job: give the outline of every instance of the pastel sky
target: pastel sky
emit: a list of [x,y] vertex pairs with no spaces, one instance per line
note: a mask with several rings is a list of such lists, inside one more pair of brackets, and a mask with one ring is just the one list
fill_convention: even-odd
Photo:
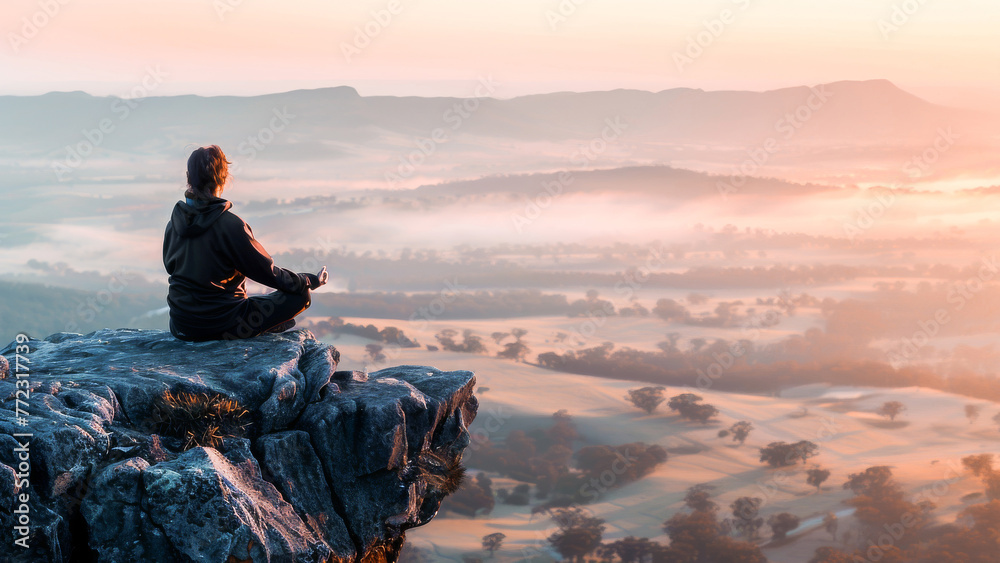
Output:
[[[299,0],[4,0],[0,6],[0,94],[35,94],[55,90],[83,90],[96,94],[126,94],[143,79],[147,67],[158,68],[169,77],[154,94],[251,94],[345,84],[357,87],[362,94],[473,95],[477,78],[488,75],[501,84],[499,97],[550,91],[631,88],[658,90],[681,86],[711,89],[766,89],[847,79],[887,78],[918,95],[940,102],[987,107],[1000,90],[1000,44],[995,35],[1000,23],[1000,3],[993,0],[696,0],[385,0],[361,1]],[[687,50],[690,39],[703,44]],[[678,65],[678,54],[691,61]]]

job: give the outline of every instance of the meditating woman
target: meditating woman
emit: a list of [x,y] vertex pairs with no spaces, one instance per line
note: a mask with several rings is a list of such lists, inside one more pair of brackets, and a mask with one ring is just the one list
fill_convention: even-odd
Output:
[[[176,203],[164,235],[163,262],[169,277],[168,301],[171,333],[179,339],[189,341],[224,340],[248,338],[267,332],[281,332],[295,326],[294,318],[310,306],[310,291],[324,285],[329,277],[325,266],[318,274],[296,273],[276,266],[247,224],[230,210],[232,204],[221,197],[228,178],[228,162],[222,150],[216,145],[196,149],[188,159],[186,201]],[[266,295],[248,297],[245,288],[246,277],[278,291]]]

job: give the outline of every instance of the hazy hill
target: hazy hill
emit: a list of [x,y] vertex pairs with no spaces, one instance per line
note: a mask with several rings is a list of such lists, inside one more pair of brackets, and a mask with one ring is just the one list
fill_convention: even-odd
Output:
[[[678,201],[721,197],[717,183],[728,178],[709,174],[662,166],[645,166],[575,172],[568,173],[572,183],[565,184],[563,193],[619,193],[640,194],[648,198],[665,201]],[[412,191],[412,197],[481,196],[489,194],[517,194],[534,197],[543,191],[543,186],[559,182],[560,173],[495,176],[465,181],[459,181],[419,187]],[[750,178],[739,191],[744,194],[754,195],[785,196],[803,195],[837,189],[831,187],[812,184],[800,184],[774,179]]]
[[458,127],[464,134],[521,140],[558,140],[599,137],[607,119],[620,118],[634,138],[669,143],[745,144],[759,142],[770,136],[782,138],[796,125],[785,117],[811,102],[813,110],[801,110],[799,117],[808,116],[808,127],[796,128],[795,142],[811,141],[869,143],[926,138],[935,128],[948,125],[967,131],[980,128],[984,117],[972,112],[934,105],[910,94],[883,80],[856,82],[839,82],[810,88],[805,86],[761,92],[672,89],[654,93],[634,90],[536,95],[504,100],[487,98],[467,104],[466,119],[454,110],[462,98],[362,97],[353,88],[339,87],[248,97],[225,96],[213,97],[187,96],[151,97],[130,103],[114,97],[95,97],[82,92],[52,93],[40,96],[0,96],[0,147],[23,154],[50,155],[81,140],[81,131],[95,129],[103,119],[110,119],[116,130],[102,141],[101,148],[143,153],[160,151],[179,143],[208,141],[235,145],[271,123],[275,111],[291,114],[295,134],[268,149],[269,158],[305,159],[340,154],[329,142],[371,143],[388,134],[427,135],[434,129]]

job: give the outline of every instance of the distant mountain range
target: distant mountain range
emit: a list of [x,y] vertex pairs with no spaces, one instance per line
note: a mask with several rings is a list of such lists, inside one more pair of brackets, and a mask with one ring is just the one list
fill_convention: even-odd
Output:
[[[653,92],[630,90],[576,93],[564,92],[507,99],[481,98],[362,97],[350,86],[246,97],[167,96],[128,101],[112,97],[95,97],[83,92],[51,93],[39,96],[0,96],[0,147],[9,154],[57,157],[65,152],[64,147],[80,142],[88,131],[101,149],[141,154],[163,153],[167,148],[212,142],[235,146],[271,126],[292,124],[291,132],[268,149],[267,159],[304,160],[333,157],[345,150],[342,145],[375,146],[388,136],[429,136],[439,128],[469,136],[524,141],[560,141],[597,138],[610,119],[625,125],[631,142],[745,147],[772,138],[780,141],[794,137],[795,144],[823,143],[880,144],[931,138],[937,128],[954,127],[969,133],[995,122],[990,115],[936,105],[909,94],[884,79],[788,88],[764,92],[708,91],[682,88]],[[102,136],[96,133],[103,124],[110,131]]]
[[[413,198],[456,197],[474,197],[495,194],[516,194],[533,198],[547,191],[556,192],[549,195],[595,193],[640,194],[652,201],[680,201],[700,199],[717,199],[731,195],[720,190],[719,183],[729,180],[725,177],[663,166],[645,166],[600,170],[579,171],[570,173],[527,174],[491,176],[473,180],[449,182],[418,187],[408,193]],[[767,178],[749,178],[737,192],[744,195],[777,197],[788,196],[803,196],[823,192],[836,191],[833,187],[814,184],[802,184]],[[571,183],[560,184],[560,176],[571,179]]]

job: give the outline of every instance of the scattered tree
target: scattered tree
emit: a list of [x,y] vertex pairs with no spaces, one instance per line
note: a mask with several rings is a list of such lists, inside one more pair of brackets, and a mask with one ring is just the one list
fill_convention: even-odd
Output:
[[503,349],[497,352],[497,357],[505,359],[509,359],[517,361],[523,361],[530,352],[530,348],[521,340],[516,340],[516,341],[505,344]]
[[759,530],[764,523],[764,519],[759,516],[759,509],[763,502],[763,499],[756,497],[740,497],[730,505],[733,515],[732,526],[744,538],[752,541],[757,538]]
[[938,537],[931,540],[920,560],[947,563],[955,562],[972,563],[995,563],[997,559],[997,538],[1000,527],[1000,500],[994,500],[988,503],[974,505],[960,512],[958,521],[963,522],[970,522],[971,526],[967,528],[957,526],[947,530]]
[[668,407],[672,410],[677,411],[682,418],[696,422],[706,424],[715,416],[719,413],[718,409],[712,405],[699,403],[703,399],[699,396],[688,392],[671,398],[668,402]]
[[822,483],[828,479],[831,473],[831,471],[816,467],[807,471],[807,484],[816,487],[817,492],[820,490]]
[[638,563],[653,559],[653,554],[663,550],[660,545],[651,541],[647,538],[637,538],[630,536],[602,546],[597,550],[597,554],[605,560],[609,561],[617,557],[621,563]]
[[[530,348],[524,343],[523,338],[529,331],[518,328],[513,328],[510,334],[514,336],[515,340],[504,345],[503,349],[497,353],[497,357],[519,361],[523,361],[530,352]],[[492,336],[499,345],[501,340],[509,334],[496,332]]]
[[796,464],[799,460],[806,462],[809,458],[818,454],[818,447],[815,443],[808,441],[801,441],[793,444],[789,444],[785,442],[774,442],[765,447],[760,449],[760,461],[767,464],[773,468],[789,466]]
[[839,520],[836,514],[832,512],[828,512],[824,517],[823,522],[823,526],[826,531],[831,534],[833,541],[836,541],[837,537],[837,533],[839,526]]
[[554,510],[551,517],[559,529],[547,538],[556,551],[565,559],[582,563],[586,555],[596,550],[601,544],[601,540],[605,527],[604,520],[595,517],[577,507]]
[[483,549],[489,552],[491,557],[494,555],[494,552],[500,549],[503,541],[506,537],[506,535],[502,533],[498,532],[487,535],[482,538],[482,543]]
[[817,549],[813,558],[809,560],[809,563],[854,563],[855,559],[852,555],[832,547],[823,546]]
[[908,408],[902,403],[898,401],[887,401],[876,411],[879,415],[887,417],[892,421]]
[[475,479],[465,481],[458,490],[444,501],[443,507],[456,513],[473,518],[480,514],[489,514],[495,506],[495,501],[492,489],[492,481],[485,473],[479,472]]
[[973,424],[978,418],[981,413],[982,407],[979,405],[971,404],[967,404],[964,408],[965,414],[968,419],[970,424]]
[[514,487],[513,491],[508,494],[504,500],[504,504],[518,506],[526,506],[530,504],[530,485],[521,483]]
[[1000,473],[996,472],[993,467],[993,454],[977,454],[979,455],[968,456],[962,459],[962,464],[976,476],[982,479],[983,483],[986,487],[986,496],[991,500],[1000,500]]
[[1000,425],[1000,413],[997,413],[992,419],[996,424]]
[[644,388],[629,390],[625,399],[632,403],[633,405],[651,415],[665,399],[663,395],[664,387],[644,387]]
[[663,298],[657,301],[652,313],[667,321],[684,321],[690,317],[690,312],[683,305],[672,299]]
[[906,523],[907,537],[911,541],[920,537],[919,531],[927,524],[927,513],[934,505],[921,503],[920,505],[907,501],[901,487],[894,479],[890,468],[885,466],[873,466],[858,474],[851,474],[843,487],[851,490],[857,495],[846,502],[856,508],[854,516],[863,526],[861,530],[862,540],[877,538],[888,527],[902,522]]
[[599,496],[597,492],[603,492],[608,489],[619,487],[638,480],[652,472],[657,466],[667,461],[668,455],[665,449],[658,445],[649,445],[639,442],[614,447],[605,445],[599,446],[588,446],[580,449],[576,455],[577,460],[576,465],[583,473],[584,486],[581,490],[584,497],[590,497],[592,501]]
[[732,425],[729,430],[732,435],[734,441],[739,442],[739,445],[743,445],[754,427],[752,423],[748,421],[739,421]]
[[387,361],[387,356],[383,352],[383,346],[379,344],[368,344],[365,346],[366,352],[371,360],[375,363],[381,363]]
[[800,523],[799,517],[786,512],[771,516],[766,523],[771,527],[773,534],[773,540],[777,541],[784,540],[787,536],[788,532],[792,531],[798,527]]
[[463,341],[460,343],[456,341],[457,331],[453,329],[444,329],[434,336],[444,349],[449,351],[481,354],[488,352],[482,341],[482,338],[476,335],[469,329],[463,330]]
[[987,477],[993,473],[993,454],[979,454],[965,457],[961,460],[964,466],[977,477]]
[[670,545],[653,554],[654,561],[679,562],[767,563],[767,560],[755,544],[740,541],[728,536],[716,518],[717,506],[708,496],[709,485],[699,485],[689,489],[685,498],[685,504],[694,511],[690,514],[682,512],[675,515],[665,522],[663,529],[670,538]]
[[669,398],[668,407],[672,410],[678,411],[685,407],[698,403],[703,400],[701,396],[690,393],[685,393]]

